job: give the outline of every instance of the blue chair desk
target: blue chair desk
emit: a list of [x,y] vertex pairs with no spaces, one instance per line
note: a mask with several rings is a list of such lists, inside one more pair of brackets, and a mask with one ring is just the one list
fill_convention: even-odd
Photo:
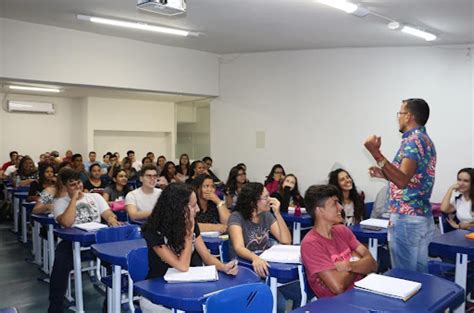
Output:
[[379,312],[411,312],[415,313],[428,312],[437,312],[442,313],[448,308],[453,309],[459,306],[464,300],[464,292],[462,288],[451,282],[433,275],[411,271],[398,269],[394,269],[383,274],[390,276],[415,281],[422,282],[422,289],[410,299],[405,302],[401,300],[356,289],[352,289],[340,295],[330,298],[322,298],[306,305],[293,311],[293,313],[316,312]]
[[31,217],[33,221],[33,236],[32,234],[33,242],[35,259],[35,263],[40,264],[41,262],[41,252],[42,246],[41,241],[42,241],[39,235],[40,225],[46,226],[47,230],[47,244],[43,245],[43,270],[46,274],[50,274],[51,272],[54,261],[55,249],[54,234],[53,232],[54,228],[59,226],[54,219],[53,214],[32,214]]
[[360,227],[362,226],[358,224],[350,227],[356,238],[364,243],[368,241],[369,250],[375,260],[377,261],[378,255],[377,256],[378,245],[387,243],[387,229],[375,230],[370,230],[366,228]]
[[309,214],[302,214],[298,216],[293,213],[283,212],[281,212],[281,214],[286,223],[292,223],[293,225],[293,244],[295,245],[299,245],[301,241],[301,229],[304,228],[308,228],[313,226],[313,220]]
[[[303,272],[301,264],[291,264],[281,263],[269,262],[269,275],[270,287],[273,297],[273,312],[276,313],[277,303],[277,291],[278,283],[286,283],[291,281],[300,280],[300,282],[303,282],[303,277],[300,277]],[[253,267],[251,262],[247,260],[238,257],[239,265],[248,268],[253,271]]]
[[[28,218],[31,214],[33,208],[36,204],[36,202],[29,202],[21,201],[22,198],[20,198],[21,208],[21,226],[22,232],[21,239],[23,243],[27,243],[27,224],[30,219]],[[26,196],[25,199],[26,201]]]
[[28,191],[23,188],[16,188],[18,189],[13,189],[11,190],[13,206],[13,217],[14,221],[13,232],[18,233],[19,227],[19,220],[21,204],[24,200],[25,201],[28,196]]
[[[456,260],[455,282],[465,290],[467,283],[467,270],[469,261],[474,261],[474,240],[468,239],[464,236],[470,232],[466,230],[454,230],[434,237],[429,246],[429,251],[430,255],[440,256]],[[465,303],[464,302],[456,312],[464,312]]]
[[239,273],[235,276],[229,276],[219,271],[219,280],[214,282],[177,283],[166,283],[163,278],[148,279],[134,284],[134,288],[135,292],[146,298],[155,304],[159,304],[176,309],[186,311],[203,312],[203,305],[210,294],[234,286],[252,283],[256,283],[261,281],[260,277],[251,270],[244,267],[239,267]]
[[86,231],[73,227],[69,228],[58,228],[53,231],[63,240],[72,242],[73,246],[74,275],[75,290],[76,312],[80,313],[84,313],[84,308],[82,288],[82,278],[81,251],[81,247],[88,247],[95,243],[95,235],[96,231]]
[[122,269],[128,270],[127,259],[127,254],[134,249],[147,246],[145,239],[137,239],[133,240],[129,240],[94,244],[91,247],[92,252],[101,260],[109,263],[113,266],[112,281],[112,304],[113,312],[117,312],[120,311],[121,299],[120,301],[121,289],[121,273]]

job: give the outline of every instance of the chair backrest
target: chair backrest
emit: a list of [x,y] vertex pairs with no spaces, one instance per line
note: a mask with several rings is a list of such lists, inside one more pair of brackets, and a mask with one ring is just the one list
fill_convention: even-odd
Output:
[[112,227],[99,229],[96,234],[96,243],[102,243],[120,241],[138,239],[142,238],[142,236],[139,227],[136,225],[123,225],[125,226]]
[[255,283],[251,284],[248,284],[231,287],[209,297],[206,302],[204,309],[205,312],[210,313],[219,313],[223,312],[230,313],[243,313],[241,312],[250,313],[254,312],[257,313],[268,313],[272,312],[273,302],[271,291],[267,285],[263,283]]
[[0,313],[18,313],[17,309],[14,307],[7,307],[3,308],[0,308]]
[[308,302],[310,302],[317,299],[317,298],[310,286],[308,282],[304,265],[302,265],[298,267],[299,280],[300,280],[300,287],[302,296],[302,300],[301,305],[305,305]]
[[147,247],[141,247],[136,249],[132,250],[127,254],[127,258],[128,272],[133,282],[138,282],[144,280],[148,274],[149,269],[148,260],[148,251]]
[[230,239],[228,240],[224,240],[220,246],[219,248],[220,250],[220,257],[222,262],[225,263],[229,262],[230,260],[229,250],[230,248]]
[[374,204],[374,203],[375,202],[368,202],[364,204],[364,219],[366,219],[370,218],[373,208]]

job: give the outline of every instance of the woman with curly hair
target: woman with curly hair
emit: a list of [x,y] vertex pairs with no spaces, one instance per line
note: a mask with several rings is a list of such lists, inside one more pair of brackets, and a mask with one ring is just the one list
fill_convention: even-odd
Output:
[[[164,276],[167,270],[171,267],[183,272],[188,271],[190,266],[213,265],[220,271],[230,275],[236,275],[238,270],[235,261],[224,264],[210,254],[200,234],[199,227],[194,218],[199,211],[196,195],[191,186],[173,182],[164,189],[155,206],[151,215],[143,226],[142,231],[148,247],[149,270],[147,279]],[[172,312],[161,306],[156,305],[144,298],[139,301],[142,312]]]
[[[280,202],[275,198],[269,197],[269,193],[261,183],[252,182],[244,185],[242,188],[237,201],[236,210],[230,215],[228,229],[231,241],[230,250],[231,256],[235,255],[252,262],[253,269],[261,277],[269,276],[268,263],[259,256],[260,253],[271,247],[270,233],[280,244],[291,245],[291,235],[287,226],[280,212]],[[295,282],[278,289],[284,295],[279,297],[278,304],[278,312],[285,312],[286,299],[290,298],[293,299],[293,308],[299,307],[300,295],[299,283]]]
[[176,168],[175,164],[171,161],[168,161],[163,165],[158,182],[158,186],[163,189],[168,185],[168,184],[177,182],[178,180],[176,176]]
[[192,185],[195,189],[198,199],[199,211],[196,216],[196,219],[199,224],[200,231],[218,231],[221,233],[227,232],[227,225],[230,214],[230,212],[223,201],[217,196],[213,178],[207,174],[203,174],[198,176],[192,181]]
[[364,201],[363,197],[358,193],[354,182],[352,178],[348,172],[340,168],[329,173],[329,184],[333,185],[339,190],[341,203],[344,209],[345,226],[351,226],[355,224],[359,224],[363,220],[364,212]]
[[18,166],[17,175],[18,175],[20,180],[18,186],[15,187],[17,187],[30,186],[33,181],[37,181],[39,177],[38,176],[38,171],[32,158],[28,156],[24,156],[20,161]]
[[275,164],[272,168],[266,179],[264,183],[265,188],[267,189],[270,194],[278,191],[279,185],[283,177],[286,175],[283,166],[280,164]]
[[244,167],[237,165],[230,170],[226,185],[227,189],[225,197],[226,206],[232,210],[234,209],[237,201],[237,198],[243,185],[247,182],[246,171]]

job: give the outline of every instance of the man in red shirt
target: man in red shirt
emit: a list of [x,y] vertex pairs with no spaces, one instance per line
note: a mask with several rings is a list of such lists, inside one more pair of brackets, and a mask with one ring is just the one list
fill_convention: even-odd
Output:
[[10,159],[11,160],[3,164],[1,168],[2,172],[4,171],[10,166],[14,164],[18,156],[18,152],[16,151],[12,151],[9,153]]
[[306,270],[307,277],[312,290],[318,298],[337,295],[353,287],[355,282],[361,279],[366,274],[377,271],[377,264],[367,248],[358,241],[350,229],[343,224],[344,221],[341,214],[343,208],[339,201],[337,187],[330,185],[313,185],[305,192],[305,203],[308,213],[314,218],[314,225],[310,232],[306,235],[301,244],[301,257]]

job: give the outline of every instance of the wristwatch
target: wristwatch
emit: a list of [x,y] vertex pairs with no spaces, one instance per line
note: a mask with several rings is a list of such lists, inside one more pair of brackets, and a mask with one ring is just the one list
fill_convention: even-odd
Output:
[[378,161],[377,162],[377,166],[382,169],[385,165],[386,165],[387,161],[384,157],[382,160]]

